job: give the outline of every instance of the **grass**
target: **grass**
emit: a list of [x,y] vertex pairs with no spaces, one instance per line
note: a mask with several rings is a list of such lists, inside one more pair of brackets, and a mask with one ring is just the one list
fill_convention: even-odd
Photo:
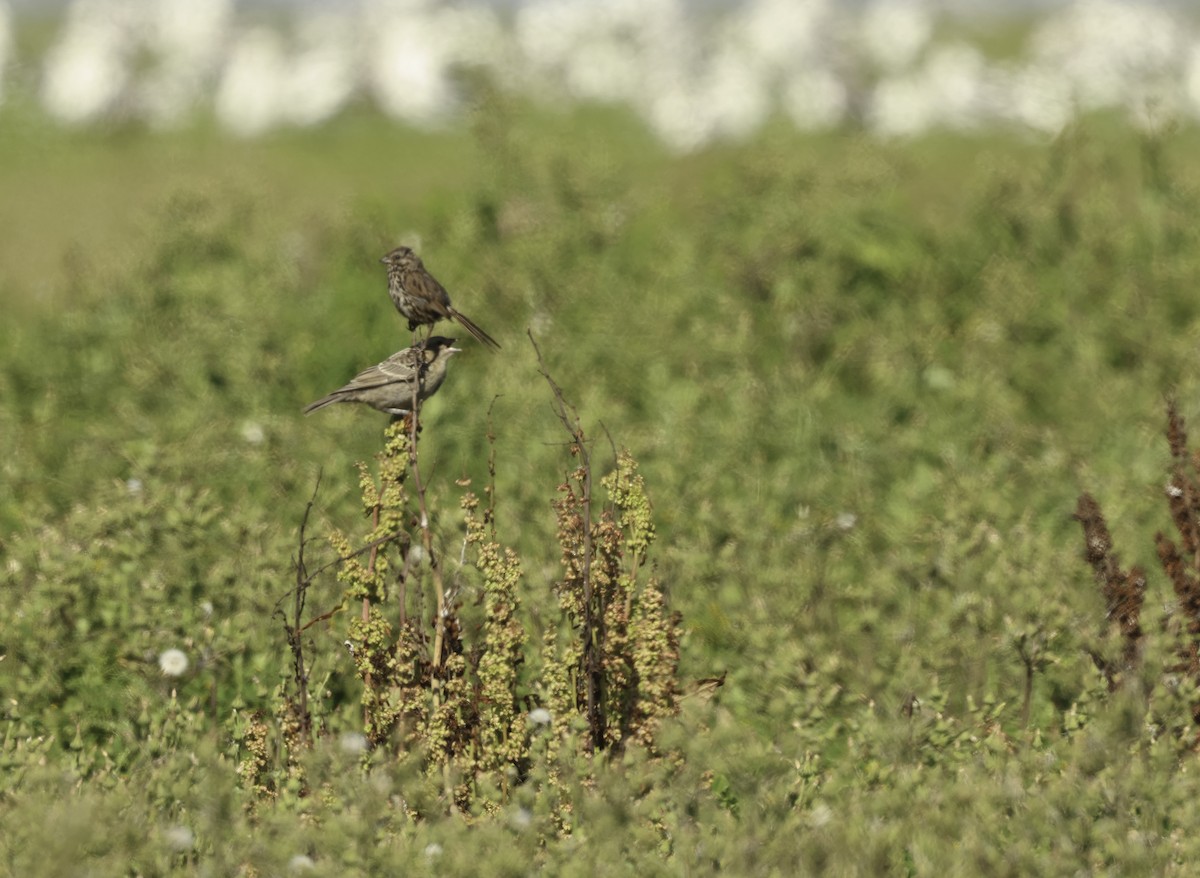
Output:
[[[0,322],[0,559],[7,610],[0,625],[0,858],[9,872],[50,875],[84,862],[97,874],[1074,874],[1082,870],[1179,874],[1195,859],[1190,685],[1162,683],[1174,657],[1159,623],[1171,584],[1152,566],[1155,533],[1169,516],[1163,396],[1197,416],[1199,233],[1195,134],[1134,135],[1105,119],[1084,122],[1051,143],[933,138],[894,145],[847,133],[810,138],[774,126],[753,141],[677,159],[616,112],[549,113],[482,98],[468,131],[412,134],[357,113],[324,130],[232,143],[206,130],[59,134],[18,106],[5,118],[25,134],[0,146],[0,290],[16,318]],[[548,774],[517,787],[496,814],[449,815],[414,755],[362,754],[342,745],[362,728],[344,611],[311,628],[311,675],[322,735],[302,766],[313,795],[290,786],[274,724],[291,657],[272,613],[293,582],[296,531],[319,472],[324,475],[309,533],[362,529],[355,460],[370,460],[382,444],[382,417],[349,407],[302,417],[299,408],[408,342],[384,295],[379,255],[405,235],[462,308],[505,345],[498,357],[470,345],[428,407],[420,459],[439,541],[455,549],[446,575],[469,603],[480,595],[471,565],[460,565],[459,479],[488,484],[489,427],[494,433],[497,540],[519,553],[523,623],[535,639],[557,624],[554,497],[571,464],[526,328],[592,437],[611,436],[640,462],[658,533],[652,571],[682,616],[681,686],[725,675],[711,698],[685,693],[681,715],[663,726],[663,760],[638,751],[557,765],[573,832],[557,832]],[[1084,489],[1102,503],[1122,559],[1151,569],[1143,623],[1150,641],[1137,683],[1110,693],[1088,650],[1119,650],[1071,512]],[[262,802],[238,778],[264,722],[278,795]],[[338,607],[342,590],[318,579],[308,598],[315,613]],[[175,647],[190,655],[186,674],[164,677],[157,655]],[[310,565],[333,557],[322,540],[309,545]],[[591,448],[598,466],[612,466],[606,438]]]

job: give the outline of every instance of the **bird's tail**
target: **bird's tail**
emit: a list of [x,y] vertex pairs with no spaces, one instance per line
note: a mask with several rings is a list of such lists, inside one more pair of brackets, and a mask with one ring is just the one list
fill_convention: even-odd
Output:
[[308,405],[303,409],[303,413],[307,415],[317,410],[342,400],[342,395],[334,393],[321,398]]
[[488,334],[462,313],[450,307],[450,314],[456,320],[474,336],[479,341],[495,349],[502,347]]

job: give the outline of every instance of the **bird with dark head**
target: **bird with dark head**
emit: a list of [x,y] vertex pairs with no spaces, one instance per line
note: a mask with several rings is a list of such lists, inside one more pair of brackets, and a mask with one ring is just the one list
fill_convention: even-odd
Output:
[[401,314],[407,319],[410,331],[415,331],[419,326],[431,325],[442,319],[455,319],[478,340],[488,346],[495,348],[501,347],[495,340],[472,321],[452,306],[447,291],[427,270],[418,256],[409,247],[399,246],[380,259],[387,267],[389,296]]
[[444,382],[449,359],[461,350],[453,346],[455,339],[437,336],[429,338],[422,344],[407,348],[392,355],[382,362],[361,372],[347,384],[305,407],[304,413],[308,414],[333,403],[354,402],[366,404],[379,411],[395,416],[407,414],[434,394]]

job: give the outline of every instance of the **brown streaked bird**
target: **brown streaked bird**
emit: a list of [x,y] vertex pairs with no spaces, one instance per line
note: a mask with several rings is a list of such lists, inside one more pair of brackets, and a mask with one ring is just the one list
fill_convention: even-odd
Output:
[[427,270],[418,256],[409,247],[399,246],[380,259],[387,267],[389,295],[399,312],[407,319],[410,331],[414,331],[420,326],[433,324],[442,319],[454,319],[482,343],[497,349],[501,346],[489,335],[472,321],[452,306],[447,291]]
[[461,350],[453,346],[454,338],[431,337],[421,345],[407,348],[394,354],[382,362],[364,370],[346,385],[307,406],[303,411],[306,415],[335,402],[359,402],[393,416],[409,414],[413,406],[415,393],[418,405],[433,395],[444,382],[448,360]]

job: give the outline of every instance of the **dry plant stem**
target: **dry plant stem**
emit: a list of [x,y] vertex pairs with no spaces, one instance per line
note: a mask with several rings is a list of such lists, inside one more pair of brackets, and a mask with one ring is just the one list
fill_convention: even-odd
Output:
[[[587,716],[590,733],[588,752],[603,747],[605,735],[604,716],[600,709],[600,691],[603,679],[597,639],[600,635],[593,615],[591,563],[593,553],[591,516],[592,474],[586,440],[575,408],[566,401],[561,389],[547,371],[540,350],[531,331],[526,331],[537,356],[539,373],[546,379],[552,390],[555,411],[560,421],[571,437],[571,450],[579,455],[584,476],[581,502],[583,519],[583,546],[584,668],[586,686]],[[599,619],[604,619],[604,607],[599,607]]]
[[303,651],[303,633],[308,626],[302,624],[308,588],[313,580],[308,571],[304,556],[307,539],[306,535],[307,525],[321,484],[321,475],[319,472],[312,495],[306,505],[299,530],[297,555],[295,561],[296,584],[293,593],[293,618],[290,623],[281,607],[277,606],[276,612],[282,619],[287,639],[293,658],[293,676],[297,689],[298,706],[297,710],[303,742],[308,748],[312,748],[312,721],[308,706],[308,689],[309,675]]
[[[374,543],[371,548],[368,563],[368,573],[373,575],[375,571],[376,560],[380,543]],[[364,625],[370,621],[370,596],[364,596],[362,600],[362,609],[361,618]],[[372,514],[372,533],[377,528],[381,511],[380,503],[375,503]],[[364,684],[369,690],[372,686],[372,677],[369,670],[364,676]],[[369,716],[364,715],[364,721],[369,720]]]
[[412,566],[408,557],[406,555],[397,583],[397,593],[398,615],[399,622],[402,628],[407,624],[407,585]]
[[[431,667],[435,674],[442,667],[445,636],[446,612],[445,591],[439,562],[433,551],[433,543],[424,485],[419,468],[417,449],[418,420],[417,411],[417,401],[414,393],[414,406],[408,422],[410,435],[409,450],[409,464],[413,477],[420,515],[420,527],[424,552],[429,561],[435,590],[436,606],[434,646],[430,657]],[[438,690],[435,685],[434,693],[435,707],[439,704]]]
[[[420,381],[414,383],[413,403],[408,422],[410,440],[408,444],[409,464],[418,501],[422,539],[425,554],[429,561],[436,597],[435,635],[432,653],[430,657],[433,708],[435,712],[441,703],[442,683],[439,674],[441,668],[446,630],[446,606],[445,591],[439,562],[433,551],[432,535],[425,493],[425,487],[420,474],[417,450],[419,403],[417,396]],[[449,761],[442,765],[443,788],[450,813],[457,813],[458,809],[454,795],[453,783]]]
[[1028,728],[1030,719],[1032,694],[1035,672],[1035,657],[1031,654],[1023,639],[1017,645],[1018,653],[1024,667],[1024,687],[1021,714],[1021,723],[1024,728]]
[[[587,673],[587,704],[589,725],[593,730],[593,746],[600,746],[604,739],[603,716],[600,710],[600,689],[602,681],[602,674],[597,641],[598,634],[596,621],[592,616],[592,597],[591,560],[592,556],[591,519],[592,476],[589,456],[584,448],[582,430],[577,431],[579,451],[584,470],[584,493],[582,498],[584,539],[584,577],[583,581],[585,614],[585,666]],[[605,617],[605,608],[601,606],[597,615],[602,621]]]
[[1025,667],[1025,678],[1022,707],[1021,712],[1021,720],[1023,728],[1028,728],[1030,720],[1032,691],[1034,680],[1034,667],[1032,663],[1026,662]]
[[290,639],[294,641],[295,674],[298,687],[299,708],[303,726],[303,734],[306,744],[311,748],[312,744],[311,729],[311,719],[308,709],[308,676],[304,661],[301,621],[306,600],[307,587],[303,585],[306,570],[303,557],[306,527],[320,482],[319,475],[314,491],[307,504],[300,528],[299,543],[296,571],[297,577],[294,612],[294,625]]
[[486,437],[489,447],[488,463],[489,483],[487,492],[488,496],[488,506],[485,512],[484,520],[486,524],[494,526],[495,518],[495,502],[496,456],[495,447],[496,437],[492,417],[494,407],[500,396],[494,396],[487,413],[487,428]]

